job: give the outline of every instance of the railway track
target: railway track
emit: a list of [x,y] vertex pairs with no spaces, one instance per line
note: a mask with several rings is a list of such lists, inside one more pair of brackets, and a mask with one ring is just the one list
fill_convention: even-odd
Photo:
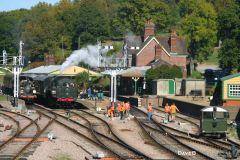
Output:
[[[217,139],[212,138],[208,137],[210,138],[201,137],[201,139],[213,146],[222,150],[230,150],[230,149],[233,144],[237,147],[240,148],[240,144],[237,143],[233,141],[228,138],[227,137],[225,141]],[[177,118],[190,123],[193,125],[194,125],[199,128],[199,121],[201,120],[192,117],[188,117],[185,115],[178,115],[176,116]],[[166,126],[167,129],[177,132],[180,134],[185,135],[183,134],[187,135],[191,135],[190,136],[198,138],[199,137],[193,134],[186,133],[183,131],[178,131],[180,130],[176,131],[175,129],[171,129],[171,128]],[[158,108],[153,108],[159,112],[164,113],[164,111],[163,110]]]
[[[16,159],[20,157],[37,139],[46,129],[52,122],[51,120],[48,122],[46,126],[45,126],[41,129],[37,123],[37,122],[39,119],[40,115],[34,120],[33,120],[30,118],[21,114],[5,110],[1,110],[1,112],[5,112],[13,114],[18,116],[23,117],[29,120],[30,122],[30,123],[21,129],[9,139],[2,144],[1,143],[0,150],[0,159]],[[13,139],[22,139],[24,140],[22,141],[16,141]],[[30,141],[24,139],[27,139],[30,138]]]
[[[165,144],[166,149],[168,149],[172,152],[177,155],[186,153],[191,155],[196,153],[196,155],[188,157],[184,156],[181,157],[184,159],[215,159],[213,155],[212,157],[212,153],[206,152],[201,151],[203,150],[196,150],[196,146],[200,144],[205,144],[205,146],[208,146],[209,145],[205,143],[200,141],[190,140],[190,138],[189,137],[181,136],[173,134],[165,129],[162,125],[153,120],[152,123],[149,123],[149,121],[146,121],[146,118],[144,119],[140,117],[146,117],[146,113],[138,109],[134,108],[135,112],[140,112],[141,116],[139,116],[139,113],[137,114],[138,120],[141,125],[146,128],[146,129],[149,134],[151,133],[153,138],[156,140],[156,138],[165,137],[158,140],[161,142],[166,142],[161,144]],[[215,156],[217,156],[219,149],[214,147],[215,148],[208,148],[210,149],[214,149],[215,151]],[[174,130],[173,128],[170,129]]]
[[[99,142],[104,142],[98,138],[100,137],[96,134],[101,133],[105,135],[111,139],[114,140],[115,143],[120,143],[122,147],[117,147],[118,149],[115,149],[115,147],[113,147],[114,149],[118,151],[125,150],[128,152],[130,151],[135,153],[133,154],[131,153],[129,157],[125,156],[124,158],[129,159],[136,159],[148,158],[148,159],[151,158],[147,156],[135,149],[127,144],[116,135],[112,130],[108,123],[104,120],[90,112],[82,110],[81,111],[82,113],[78,115],[85,119],[90,124],[91,124],[93,130],[95,134],[98,139]],[[128,155],[124,153],[122,153],[120,154],[126,155]],[[131,156],[131,154],[134,155],[136,156]],[[102,128],[104,127],[105,129]],[[111,145],[110,147],[112,148]],[[122,149],[119,148],[124,148]],[[138,156],[135,155],[137,154]],[[76,113],[75,111],[74,113]],[[104,143],[103,145],[105,145]],[[82,114],[83,113],[85,114]]]
[[[112,153],[112,155],[121,159],[147,159],[149,158],[143,155],[143,154],[139,152],[137,153],[131,148],[127,148],[126,146],[119,142],[97,131],[95,131],[91,124],[91,122],[88,122],[88,123],[90,127],[87,127],[85,123],[85,125],[72,120],[73,119],[68,118],[53,111],[49,109],[47,109],[41,106],[41,109],[43,109],[45,113],[46,111],[57,116],[56,122],[64,126],[64,127],[69,129],[75,133],[79,135],[87,137],[88,140],[90,140],[96,144],[107,150]],[[76,129],[75,130],[71,124],[68,124],[66,127],[65,124],[66,122],[74,124],[75,128],[77,127],[81,127],[79,129],[83,129],[88,131],[88,134],[82,134],[78,132],[78,129]],[[92,135],[91,138],[90,138],[85,135]],[[117,151],[113,148],[118,148]],[[88,120],[86,119],[85,119],[86,121]],[[41,112],[43,111],[38,111]]]

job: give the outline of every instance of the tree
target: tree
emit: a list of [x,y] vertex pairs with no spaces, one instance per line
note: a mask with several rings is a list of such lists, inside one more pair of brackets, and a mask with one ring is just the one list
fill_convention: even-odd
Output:
[[89,78],[89,74],[88,73],[84,71],[84,72],[77,74],[75,78],[76,83],[77,83],[80,87],[81,85],[83,90],[87,89],[87,88],[89,84],[88,85]]
[[171,4],[172,5],[165,3],[167,2],[156,0],[150,0],[152,1],[146,0],[123,0],[120,4],[118,10],[118,20],[115,20],[113,25],[117,28],[119,26],[120,26],[123,33],[127,31],[128,30],[134,31],[135,33],[139,34],[143,31],[145,22],[149,19],[150,19],[155,23],[156,27],[158,30],[156,31],[163,31],[168,29],[169,25],[173,25],[171,20],[176,19],[173,17],[178,17],[177,14],[179,12],[175,12],[175,10],[170,10],[174,8],[169,7],[173,6],[177,7],[174,2],[173,0]]
[[161,66],[147,70],[146,75],[147,80],[151,80],[163,78],[161,79],[168,79],[181,78],[182,76],[182,71],[180,67],[173,65],[175,66],[162,65]]
[[213,53],[214,45],[216,44],[217,36],[217,29],[216,20],[217,16],[215,11],[211,3],[209,3],[204,0],[197,0],[199,1],[191,0],[183,0],[179,2],[180,12],[180,16],[182,17],[180,23],[179,30],[181,35],[186,35],[188,42],[189,46],[188,49],[193,58],[201,62],[206,59],[207,59],[209,55]]
[[22,18],[28,14],[28,11],[24,9],[20,9],[22,10],[17,10],[9,12],[0,12],[0,51],[5,50],[11,55],[13,54],[15,55],[18,53],[20,37],[21,30],[24,23]]
[[81,43],[85,44],[92,43],[96,43],[98,39],[99,40],[106,39],[104,38],[109,37],[109,29],[110,24],[109,23],[108,6],[105,0],[83,0],[79,2],[79,5],[74,12],[76,18],[75,18],[73,23],[75,27],[75,33],[73,38],[74,40],[74,47],[76,48],[79,36],[81,39]]
[[240,71],[240,28],[240,5],[234,0],[230,0],[226,2],[225,1],[225,6],[229,9],[223,9],[219,11],[218,19],[219,39],[223,40],[222,46],[219,53],[219,59],[220,67],[229,71],[237,70]]
[[32,57],[32,61],[36,60],[43,59],[44,53],[49,53],[54,54],[58,53],[60,49],[70,50],[71,44],[71,38],[67,35],[64,34],[64,25],[61,21],[57,20],[57,13],[54,7],[45,3],[39,3],[38,5],[32,8],[32,14],[27,17],[26,18],[28,22],[26,24],[23,32],[22,37],[25,42],[27,51]]

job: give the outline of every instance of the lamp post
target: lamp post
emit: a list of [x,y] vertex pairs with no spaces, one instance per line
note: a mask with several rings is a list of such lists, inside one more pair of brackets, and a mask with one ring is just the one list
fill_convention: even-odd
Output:
[[137,82],[139,79],[139,77],[132,77],[132,81],[133,79],[135,83],[134,95],[137,95]]

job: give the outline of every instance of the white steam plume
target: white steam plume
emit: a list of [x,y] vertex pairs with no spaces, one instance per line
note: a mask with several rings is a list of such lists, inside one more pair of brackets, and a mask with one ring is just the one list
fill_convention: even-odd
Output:
[[98,65],[98,60],[99,52],[98,45],[89,45],[85,48],[84,48],[77,50],[73,51],[72,53],[66,60],[62,65],[61,67],[61,71],[62,71],[66,68],[72,66],[77,65],[81,62],[83,62],[90,65],[90,66],[95,67]]

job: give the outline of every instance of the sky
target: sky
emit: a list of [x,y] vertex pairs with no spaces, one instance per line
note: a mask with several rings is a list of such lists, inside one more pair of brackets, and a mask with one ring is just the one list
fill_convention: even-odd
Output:
[[0,0],[0,11],[8,11],[22,8],[29,9],[33,6],[39,3],[40,2],[45,2],[49,3],[54,4],[60,1],[58,0]]

